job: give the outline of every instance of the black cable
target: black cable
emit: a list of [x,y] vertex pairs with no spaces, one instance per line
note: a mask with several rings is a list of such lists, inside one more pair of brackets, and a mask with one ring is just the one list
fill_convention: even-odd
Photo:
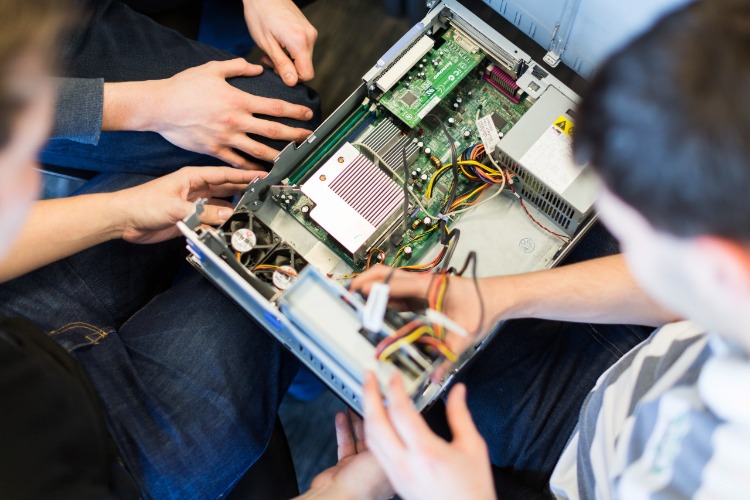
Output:
[[409,227],[409,194],[408,183],[409,175],[407,161],[406,149],[409,143],[408,139],[402,151],[403,160],[404,178],[403,187],[404,203],[403,207],[404,213],[403,217],[404,219],[404,234],[408,233]]
[[480,309],[480,320],[477,329],[474,333],[474,338],[477,338],[481,332],[483,323],[484,323],[485,309],[484,303],[478,281],[477,272],[477,256],[475,251],[471,251],[468,255],[460,271],[456,275],[461,277],[471,264],[472,268],[472,278],[476,291]]
[[452,164],[451,169],[453,173],[453,184],[447,202],[443,207],[442,212],[445,212],[447,207],[450,207],[455,201],[458,184],[458,154],[454,139],[441,120],[435,114],[429,114],[424,117],[434,119],[448,140],[451,148],[451,162]]

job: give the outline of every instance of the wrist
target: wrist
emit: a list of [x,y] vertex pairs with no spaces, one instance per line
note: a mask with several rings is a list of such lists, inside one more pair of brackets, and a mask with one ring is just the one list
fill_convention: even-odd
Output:
[[157,125],[157,111],[160,100],[159,96],[164,80],[148,80],[150,81],[104,83],[102,126],[102,131],[156,131]]
[[126,194],[129,189],[98,195],[103,197],[101,204],[103,213],[105,213],[108,221],[108,225],[106,229],[106,236],[108,240],[117,239],[121,239],[128,227],[131,227],[132,216],[131,212],[132,208],[132,203],[128,203]]

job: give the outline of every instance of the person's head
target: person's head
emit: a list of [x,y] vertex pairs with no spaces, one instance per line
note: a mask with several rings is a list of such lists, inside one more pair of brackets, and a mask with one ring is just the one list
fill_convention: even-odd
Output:
[[596,75],[582,104],[573,148],[578,161],[590,161],[606,185],[598,205],[603,220],[621,242],[634,276],[653,297],[675,312],[730,335],[746,336],[745,345],[750,347],[750,0],[711,0],[692,4],[668,15],[606,62]]
[[38,173],[34,169],[37,154],[45,139],[51,124],[53,91],[48,69],[52,61],[53,49],[69,15],[66,10],[67,2],[59,0],[0,0],[0,236],[0,258],[4,254],[21,224],[32,200],[37,196],[39,189]]

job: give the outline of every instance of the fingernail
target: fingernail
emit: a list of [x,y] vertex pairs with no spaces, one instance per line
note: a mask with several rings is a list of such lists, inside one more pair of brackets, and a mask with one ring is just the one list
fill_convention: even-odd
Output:
[[307,120],[311,119],[313,117],[313,113],[311,110],[307,110],[304,115],[304,119]]
[[286,73],[283,78],[288,83],[293,81],[294,79],[294,74],[290,72],[288,73]]
[[218,213],[218,217],[222,220],[226,220],[227,219],[231,216],[232,212],[232,211],[226,208],[222,208],[224,209],[219,209]]

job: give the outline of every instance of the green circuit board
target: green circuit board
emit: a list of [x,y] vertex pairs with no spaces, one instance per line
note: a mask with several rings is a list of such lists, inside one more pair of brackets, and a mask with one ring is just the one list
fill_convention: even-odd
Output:
[[484,54],[478,50],[472,53],[461,40],[454,40],[457,36],[454,30],[450,29],[443,35],[441,43],[432,48],[416,66],[404,76],[395,88],[385,93],[379,102],[410,127],[415,127],[440,102],[485,58]]

